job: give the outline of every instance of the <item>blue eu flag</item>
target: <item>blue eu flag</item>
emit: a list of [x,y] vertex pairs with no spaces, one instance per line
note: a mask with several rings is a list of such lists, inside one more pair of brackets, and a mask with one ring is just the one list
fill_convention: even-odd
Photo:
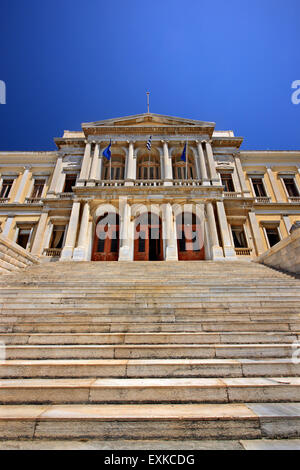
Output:
[[186,162],[186,147],[187,145],[186,142],[181,156],[181,160],[185,162]]
[[103,156],[107,158],[107,160],[110,160],[111,158],[111,141],[110,139],[110,143],[106,149],[105,147],[105,150],[103,152]]

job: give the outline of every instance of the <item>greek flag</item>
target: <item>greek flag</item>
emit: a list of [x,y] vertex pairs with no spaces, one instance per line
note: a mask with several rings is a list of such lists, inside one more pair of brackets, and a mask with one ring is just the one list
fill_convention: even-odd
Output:
[[102,154],[104,154],[102,155],[108,159],[106,160],[110,160],[111,156],[111,141],[110,139],[110,143],[107,148],[105,148]]
[[147,142],[147,148],[150,152],[151,150],[151,142],[152,136],[150,136],[149,140]]

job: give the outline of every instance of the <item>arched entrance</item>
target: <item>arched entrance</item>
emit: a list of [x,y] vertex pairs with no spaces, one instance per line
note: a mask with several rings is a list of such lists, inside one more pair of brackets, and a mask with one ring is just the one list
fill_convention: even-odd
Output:
[[163,249],[161,223],[160,217],[153,213],[148,212],[141,215],[135,220],[135,229],[134,252],[134,261],[159,261],[163,260]]
[[95,229],[93,246],[92,257],[92,261],[117,261],[119,252],[119,218],[118,214],[112,212],[108,213],[108,212],[98,218]]
[[178,255],[178,260],[205,260],[205,255],[204,244],[200,222],[198,217],[194,214],[189,212],[185,213],[182,212],[177,216],[176,221],[177,233]]

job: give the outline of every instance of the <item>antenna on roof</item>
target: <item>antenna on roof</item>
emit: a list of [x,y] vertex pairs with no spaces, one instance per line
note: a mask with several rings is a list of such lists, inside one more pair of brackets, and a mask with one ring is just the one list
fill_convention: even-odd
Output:
[[149,98],[150,92],[146,92],[147,96],[147,112],[149,115],[150,110],[149,112],[149,106],[150,106],[149,102]]

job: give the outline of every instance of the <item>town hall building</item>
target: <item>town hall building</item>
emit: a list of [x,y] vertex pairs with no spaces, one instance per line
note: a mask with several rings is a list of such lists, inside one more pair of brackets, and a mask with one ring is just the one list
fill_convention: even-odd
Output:
[[[54,139],[58,150],[46,152],[0,152],[0,219],[2,234],[45,262],[52,261],[135,261],[252,260],[287,236],[293,223],[300,220],[300,151],[253,151],[239,150],[244,138],[235,136],[233,131],[217,131],[214,123],[148,113],[82,124],[82,131],[64,131],[63,136]],[[111,158],[106,158],[102,153],[110,144]]]

